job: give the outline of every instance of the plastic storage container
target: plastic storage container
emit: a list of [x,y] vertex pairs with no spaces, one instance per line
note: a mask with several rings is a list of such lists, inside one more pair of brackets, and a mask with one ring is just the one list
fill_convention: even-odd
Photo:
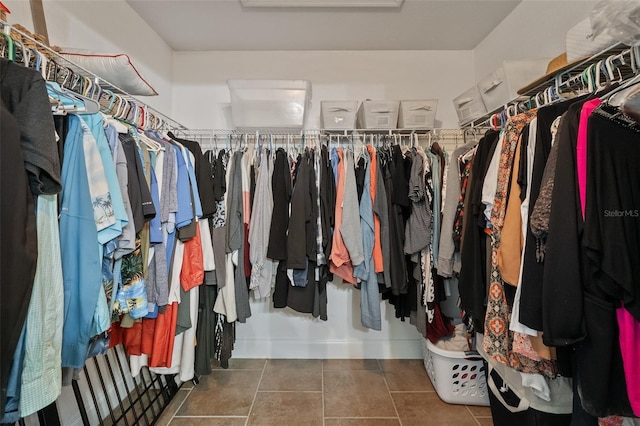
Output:
[[230,90],[232,119],[235,128],[284,128],[299,129],[303,128],[307,112],[310,108],[311,90],[311,82],[303,80],[228,80],[227,84]]
[[484,103],[488,112],[495,110],[510,102],[518,97],[517,91],[522,87],[537,79],[545,74],[550,58],[543,59],[512,61],[505,61],[493,72],[478,82],[478,87]]
[[358,111],[358,127],[362,129],[396,129],[398,121],[399,101],[378,101],[366,100],[362,102]]
[[398,120],[398,128],[411,129],[423,128],[430,129],[434,127],[438,99],[431,99],[429,100],[404,100],[400,102],[400,106]]
[[321,121],[323,129],[332,130],[345,130],[356,129],[356,121],[358,106],[358,101],[321,101]]
[[489,406],[490,404],[486,379],[486,371],[481,357],[475,352],[470,353],[444,350],[437,347],[427,339],[423,339],[424,363],[427,373],[439,397],[446,403],[455,404]]
[[487,109],[485,106],[477,86],[473,86],[473,87],[464,92],[453,100],[455,109],[458,116],[459,124],[462,125],[466,124],[481,117],[487,113]]

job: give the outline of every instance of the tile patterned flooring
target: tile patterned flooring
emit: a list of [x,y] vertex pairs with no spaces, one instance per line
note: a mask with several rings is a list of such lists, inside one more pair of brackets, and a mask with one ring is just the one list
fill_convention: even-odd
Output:
[[441,401],[432,386],[421,360],[330,359],[326,360],[260,359],[231,359],[227,370],[214,365],[211,375],[202,377],[197,387],[186,382],[165,411],[157,424],[161,426],[241,426],[245,425],[306,426],[407,426],[411,425],[438,426],[484,426],[492,424],[490,408],[447,404]]

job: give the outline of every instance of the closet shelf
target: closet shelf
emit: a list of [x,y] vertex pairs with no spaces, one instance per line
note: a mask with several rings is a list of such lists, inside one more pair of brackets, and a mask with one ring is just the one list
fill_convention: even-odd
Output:
[[107,91],[120,96],[136,105],[143,107],[147,112],[161,119],[171,128],[177,130],[187,130],[187,127],[157,110],[114,84],[95,74],[83,67],[66,58],[45,44],[37,40],[30,35],[12,26],[5,21],[0,20],[0,28],[8,37],[11,32],[14,32],[36,45],[39,51],[45,51],[48,57],[52,57],[59,68],[65,68],[69,70],[74,74],[91,79],[93,83],[98,85],[103,92]]
[[[550,89],[560,93],[561,89],[572,92],[571,86],[578,82],[584,72],[591,66],[609,61],[615,68],[621,79],[629,78],[638,72],[637,67],[640,63],[640,47],[630,47],[621,43],[617,43],[590,57],[579,61],[545,79],[535,86],[523,92],[517,97],[505,105],[488,112],[482,116],[461,126],[465,128],[475,127],[485,125],[491,126],[491,119],[497,114],[505,115],[509,107],[513,108],[518,112],[536,107],[536,97],[541,98],[544,92]],[[606,73],[606,70],[599,70],[600,73]]]

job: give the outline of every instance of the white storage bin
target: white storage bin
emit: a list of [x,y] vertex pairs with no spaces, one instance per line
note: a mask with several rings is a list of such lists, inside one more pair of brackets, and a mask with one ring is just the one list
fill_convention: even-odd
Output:
[[617,39],[606,33],[602,33],[594,37],[590,18],[586,18],[577,24],[568,31],[566,35],[566,58],[568,63],[570,63],[598,53],[617,43]]
[[366,100],[362,102],[358,111],[358,127],[362,129],[394,129],[397,127],[398,119],[399,101],[376,101]]
[[429,100],[402,100],[400,103],[400,107],[398,121],[398,127],[407,129],[426,128],[430,129],[434,127],[438,99],[431,99]]
[[332,130],[348,130],[356,128],[356,121],[358,105],[358,101],[321,101],[321,121],[323,129]]
[[466,124],[476,119],[481,117],[487,113],[487,110],[484,104],[477,85],[472,87],[453,100],[460,125]]
[[227,84],[230,90],[232,119],[235,128],[288,128],[299,129],[304,126],[306,114],[310,108],[311,88],[311,82],[303,80],[228,80]]
[[424,361],[425,369],[439,397],[446,403],[455,404],[489,406],[489,399],[485,368],[481,357],[476,353],[469,354],[464,352],[448,351],[439,348],[423,337]]
[[547,66],[549,62],[549,58],[544,59],[513,61],[504,61],[502,65],[486,77],[478,82],[478,87],[484,103],[488,112],[498,109],[507,103],[517,98],[517,90],[535,80],[546,73]]

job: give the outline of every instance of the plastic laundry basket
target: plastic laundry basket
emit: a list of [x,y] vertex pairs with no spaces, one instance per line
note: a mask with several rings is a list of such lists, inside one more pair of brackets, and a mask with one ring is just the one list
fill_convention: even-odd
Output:
[[423,339],[424,349],[424,364],[428,375],[439,397],[445,402],[452,404],[490,406],[486,377],[486,372],[481,358],[476,352],[465,352],[449,351],[438,348],[427,339]]

